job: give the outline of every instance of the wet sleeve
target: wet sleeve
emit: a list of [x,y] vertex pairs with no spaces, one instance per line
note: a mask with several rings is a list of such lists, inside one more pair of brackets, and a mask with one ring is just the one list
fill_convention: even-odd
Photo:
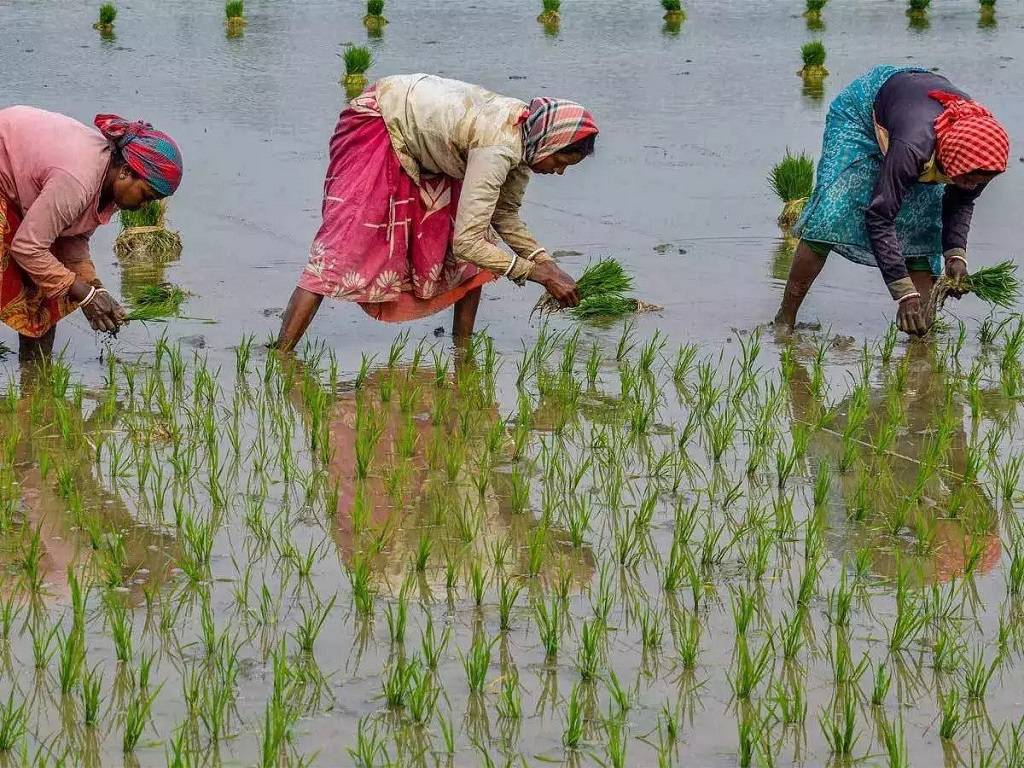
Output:
[[26,212],[15,234],[10,247],[10,255],[47,298],[62,297],[75,282],[75,274],[58,259],[51,250],[63,231],[79,219],[90,203],[91,197],[80,183],[70,175],[58,172],[51,174],[36,199]]
[[[491,227],[503,186],[518,163],[516,159],[502,147],[485,147],[468,151],[467,164],[456,217],[453,250],[456,257],[498,274],[505,274],[514,259],[491,240]],[[526,279],[531,272],[532,264],[524,259],[517,259],[508,276],[515,280]]]
[[948,184],[944,193],[942,207],[942,246],[945,257],[954,254],[966,256],[967,242],[972,219],[975,201],[984,189],[985,185],[980,185],[972,190],[962,189],[952,184]]
[[865,213],[866,226],[875,258],[883,278],[893,298],[897,299],[916,290],[909,275],[897,234],[895,221],[910,188],[919,181],[921,162],[919,154],[912,145],[898,139],[892,141],[882,163],[881,169]]
[[540,245],[521,218],[519,214],[530,176],[528,168],[519,163],[510,173],[502,187],[491,223],[495,230],[509,247],[520,257],[537,263],[541,263],[553,260]]

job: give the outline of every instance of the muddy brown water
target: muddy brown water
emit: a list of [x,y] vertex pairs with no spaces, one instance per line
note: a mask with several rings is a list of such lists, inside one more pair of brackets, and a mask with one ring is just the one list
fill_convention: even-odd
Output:
[[[996,27],[979,28],[976,3],[966,0],[935,2],[926,31],[909,28],[902,4],[880,0],[832,0],[825,12],[825,30],[810,33],[795,1],[692,2],[678,35],[665,29],[658,4],[565,0],[558,35],[545,34],[531,2],[500,0],[486,3],[438,2],[389,3],[383,37],[369,42],[377,58],[370,77],[419,70],[469,80],[513,96],[560,95],[591,107],[602,129],[597,156],[559,178],[538,177],[531,184],[523,215],[546,246],[568,252],[562,265],[573,272],[598,255],[615,255],[634,271],[638,294],[665,309],[637,320],[640,338],[660,329],[674,346],[687,341],[734,350],[736,337],[770,320],[777,306],[787,263],[775,222],[779,207],[764,179],[787,147],[817,154],[827,103],[847,81],[880,62],[937,67],[991,108],[1018,138],[1024,126],[1024,6],[1001,2]],[[302,266],[318,220],[327,142],[342,104],[340,45],[367,39],[359,3],[250,1],[244,34],[227,40],[220,5],[187,0],[170,4],[143,0],[120,6],[114,38],[104,40],[95,32],[93,3],[0,0],[0,92],[3,104],[27,103],[65,112],[88,122],[96,111],[146,118],[178,139],[186,161],[185,181],[170,205],[169,223],[182,234],[184,253],[163,274],[193,294],[185,311],[215,324],[187,320],[125,329],[114,343],[99,341],[79,316],[61,323],[58,336],[76,375],[95,385],[102,377],[101,353],[112,350],[121,358],[148,357],[160,333],[204,352],[213,368],[233,369],[234,348],[243,334],[269,337]],[[321,765],[347,765],[359,717],[379,711],[380,673],[389,656],[382,610],[365,650],[342,609],[331,616],[317,654],[332,660],[334,705],[299,721],[297,743]],[[805,305],[803,319],[850,338],[830,353],[828,371],[838,391],[855,368],[859,344],[883,335],[893,309],[877,272],[833,258]],[[554,672],[544,664],[533,627],[509,638],[527,692],[519,749],[526,758],[561,760],[562,713],[575,674],[569,652]],[[730,664],[732,643],[709,643],[701,663],[716,672],[690,703],[679,753],[680,765],[733,765],[736,761],[736,717],[724,671]],[[1011,169],[978,202],[971,242],[973,263],[992,263],[1016,255],[1024,180],[1016,151]],[[384,355],[398,329],[376,323],[347,305],[326,303],[311,332],[337,353],[343,371],[355,371],[361,353]],[[538,334],[528,316],[538,290],[502,283],[486,288],[478,322],[510,358]],[[914,765],[956,764],[934,731],[936,687],[921,678],[916,657],[901,681],[904,700],[931,698],[929,707],[903,707]],[[244,658],[238,710],[249,728],[220,747],[225,764],[253,764],[270,674],[255,647]],[[644,689],[630,718],[630,765],[655,765],[654,749],[639,738],[656,730],[658,707],[681,686],[673,673],[643,679]],[[164,765],[164,745],[182,714],[181,685],[169,663],[160,673],[166,685],[136,756],[142,765]],[[829,695],[827,663],[818,658],[809,686],[808,742],[794,756],[789,746],[780,753],[805,765],[824,764],[828,751],[814,717]],[[828,76],[821,99],[804,93],[798,71],[800,43],[820,36],[828,46]],[[986,703],[993,727],[1019,718],[1021,670],[1013,665],[1002,671]],[[334,531],[340,555],[319,564],[315,581],[321,594],[348,594],[344,533]],[[161,584],[167,575],[154,551],[172,551],[160,532],[142,529],[128,552]],[[219,536],[214,561],[216,610],[231,605],[231,531]],[[92,240],[99,272],[113,288],[132,278],[112,257],[113,225]],[[607,659],[625,681],[641,680],[634,632],[611,644]],[[457,724],[465,711],[465,675],[454,653],[441,670]],[[977,583],[982,602],[999,605],[1006,555],[998,550]],[[87,753],[99,766],[121,763],[119,729],[115,727]],[[835,559],[864,544],[838,520],[827,541]],[[452,613],[457,647],[467,650],[476,619],[466,603]],[[512,359],[502,367],[497,407],[503,414],[516,409]],[[59,731],[59,717],[44,708],[32,724],[33,739],[46,740]],[[520,540],[529,534],[496,505],[489,527]],[[705,637],[733,631],[726,592]],[[584,331],[611,355],[620,329],[616,327]],[[413,340],[451,322],[443,315],[408,326]],[[985,308],[968,297],[955,310],[973,327]],[[654,534],[660,550],[671,537],[671,515],[661,510]],[[991,640],[997,616],[982,611],[975,637]],[[475,765],[480,759],[463,737],[454,765]],[[37,492],[33,502],[59,518],[60,502]],[[762,362],[776,367],[780,352],[768,333]],[[311,525],[296,534],[300,549],[321,538]],[[581,581],[598,577],[587,557],[573,571]],[[99,630],[89,646],[109,656],[110,640]],[[656,594],[657,573],[641,576],[637,588]],[[869,748],[871,723],[863,716],[861,750]],[[833,586],[841,566],[832,559],[824,583]],[[805,365],[813,354],[809,343],[797,349]],[[589,602],[576,595],[574,609],[584,615]],[[15,347],[14,334],[2,329],[0,341]],[[14,649],[20,662],[32,657],[24,645]],[[887,577],[882,556],[876,562],[879,580]],[[115,499],[111,516],[127,515]],[[770,603],[777,617],[782,591]],[[890,591],[879,581],[882,606]]]

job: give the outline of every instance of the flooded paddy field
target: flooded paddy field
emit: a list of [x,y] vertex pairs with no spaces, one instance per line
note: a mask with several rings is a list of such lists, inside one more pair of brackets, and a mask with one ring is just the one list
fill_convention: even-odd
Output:
[[[46,371],[22,370],[7,356],[0,384],[0,562],[0,759],[11,765],[883,765],[1020,765],[1024,551],[1019,517],[1024,450],[1019,412],[1024,324],[965,296],[929,340],[911,343],[890,329],[892,305],[876,272],[832,258],[803,310],[810,327],[784,339],[769,329],[791,255],[775,223],[780,208],[764,179],[788,148],[817,156],[827,103],[845,83],[881,61],[936,67],[988,104],[1015,137],[1024,120],[1020,66],[1024,8],[1000,2],[995,25],[980,23],[976,2],[934,2],[926,28],[908,23],[903,3],[832,0],[820,30],[809,30],[799,2],[689,2],[680,28],[666,27],[659,5],[564,1],[557,33],[536,23],[540,3],[389,3],[370,76],[427,70],[521,97],[559,94],[592,107],[602,129],[597,156],[560,178],[533,180],[523,216],[571,273],[611,254],[635,274],[637,294],[665,308],[623,325],[530,318],[537,287],[487,286],[471,352],[455,356],[445,314],[402,327],[375,324],[352,306],[326,304],[296,360],[266,352],[317,225],[328,138],[343,102],[341,44],[367,41],[360,4],[247,2],[244,33],[226,36],[220,4],[139,2],[120,6],[113,37],[95,32],[92,3],[2,1],[2,101],[50,107],[88,121],[100,110],[147,118],[180,140],[187,174],[167,213],[184,246],[178,261],[135,265],[114,257],[115,225],[92,239],[98,272],[119,296],[166,279],[190,293],[180,319],[130,325],[114,340],[100,340],[77,315],[58,327],[62,356]],[[971,235],[973,265],[1015,257],[1021,152],[980,201]],[[800,44],[823,39],[830,73],[820,92],[803,88]]]

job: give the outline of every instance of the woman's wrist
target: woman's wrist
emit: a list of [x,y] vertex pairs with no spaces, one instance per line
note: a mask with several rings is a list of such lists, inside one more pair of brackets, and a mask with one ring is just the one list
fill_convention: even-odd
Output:
[[79,279],[76,279],[69,288],[66,296],[76,303],[83,301],[89,294],[92,287],[89,283]]

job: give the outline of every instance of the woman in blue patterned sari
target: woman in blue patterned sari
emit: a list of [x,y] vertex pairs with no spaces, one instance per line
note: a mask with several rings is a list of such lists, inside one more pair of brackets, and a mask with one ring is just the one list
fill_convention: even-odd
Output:
[[793,231],[800,239],[776,322],[783,329],[792,329],[803,300],[832,250],[859,264],[878,267],[897,307],[897,323],[902,331],[923,336],[929,329],[923,310],[935,279],[944,271],[951,277],[967,275],[966,245],[975,200],[992,178],[1006,170],[1009,151],[1008,135],[991,113],[940,75],[921,69],[880,66],[848,85],[829,108],[814,192]]

